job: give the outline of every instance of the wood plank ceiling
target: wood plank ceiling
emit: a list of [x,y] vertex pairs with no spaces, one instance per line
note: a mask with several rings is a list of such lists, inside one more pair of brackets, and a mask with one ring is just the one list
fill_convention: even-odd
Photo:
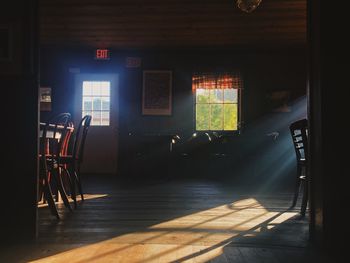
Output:
[[197,47],[220,46],[240,46],[249,45],[253,46],[304,45],[306,41],[306,0],[263,0],[258,8],[252,13],[244,13],[236,7],[235,0],[40,0],[40,37],[42,45],[53,45],[103,47],[132,48],[163,47]]

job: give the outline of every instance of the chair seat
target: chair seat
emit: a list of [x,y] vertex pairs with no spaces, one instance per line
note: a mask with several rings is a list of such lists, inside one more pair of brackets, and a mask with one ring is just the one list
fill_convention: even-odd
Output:
[[[74,161],[77,161],[76,157],[75,160],[72,155],[63,155],[65,156],[60,156],[59,163],[61,164],[59,165],[64,164],[70,164]],[[54,168],[58,168],[57,163],[57,157],[49,154],[45,156],[48,163],[52,163],[54,164]]]
[[[72,155],[60,155],[60,160],[69,160],[73,159],[72,160],[74,159]],[[50,154],[46,154],[46,158],[51,160],[52,158],[57,159],[57,156],[55,155]],[[38,156],[42,156],[41,154]],[[76,160],[78,159],[76,158],[75,158]]]

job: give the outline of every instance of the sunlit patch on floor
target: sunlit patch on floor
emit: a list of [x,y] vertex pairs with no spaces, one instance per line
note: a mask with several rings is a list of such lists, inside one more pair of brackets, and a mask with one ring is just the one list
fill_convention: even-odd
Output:
[[[110,239],[90,245],[80,247],[61,253],[43,258],[31,262],[73,262],[77,263],[90,262],[119,262],[119,260],[125,262],[171,262],[177,260],[181,262],[201,262],[206,262],[211,259],[219,257],[223,252],[223,248],[235,238],[239,237],[244,238],[251,238],[265,231],[272,229],[297,215],[297,211],[270,211],[253,198],[239,200],[235,202],[222,205],[209,209],[163,222],[138,231],[120,235]],[[87,195],[87,199],[104,197],[107,195]]]

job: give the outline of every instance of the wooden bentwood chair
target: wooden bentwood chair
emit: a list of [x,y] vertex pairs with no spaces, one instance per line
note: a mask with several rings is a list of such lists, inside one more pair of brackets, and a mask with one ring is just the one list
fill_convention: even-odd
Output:
[[60,169],[60,158],[69,139],[70,135],[70,128],[69,130],[71,114],[67,113],[62,113],[51,118],[45,125],[42,130],[42,133],[40,147],[40,176],[39,199],[41,199],[44,194],[44,198],[48,203],[51,211],[59,220],[59,217],[53,196],[53,189],[56,189],[56,200],[58,200],[58,193],[60,194],[65,206],[71,211],[72,210],[69,203],[63,184]]
[[291,134],[296,155],[297,165],[297,175],[294,196],[293,200],[292,207],[295,207],[301,187],[303,188],[303,194],[301,208],[301,216],[305,216],[307,206],[308,198],[308,186],[307,167],[308,159],[307,161],[308,153],[307,130],[307,119],[302,119],[295,122],[290,125],[290,130]]
[[70,189],[71,193],[71,197],[74,202],[74,206],[77,207],[76,194],[76,188],[78,188],[82,201],[84,200],[81,181],[81,176],[80,171],[81,163],[83,162],[83,158],[85,143],[87,135],[90,125],[92,116],[86,114],[81,120],[79,124],[75,133],[74,139],[74,143],[70,154],[62,155],[60,159],[60,163],[63,170],[67,173],[70,180],[71,185]]

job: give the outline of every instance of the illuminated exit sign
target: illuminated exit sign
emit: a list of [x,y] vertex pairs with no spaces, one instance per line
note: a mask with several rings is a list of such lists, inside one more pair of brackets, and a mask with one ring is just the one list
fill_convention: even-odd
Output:
[[109,60],[110,58],[110,50],[108,49],[96,49],[95,54],[95,59],[98,60]]

